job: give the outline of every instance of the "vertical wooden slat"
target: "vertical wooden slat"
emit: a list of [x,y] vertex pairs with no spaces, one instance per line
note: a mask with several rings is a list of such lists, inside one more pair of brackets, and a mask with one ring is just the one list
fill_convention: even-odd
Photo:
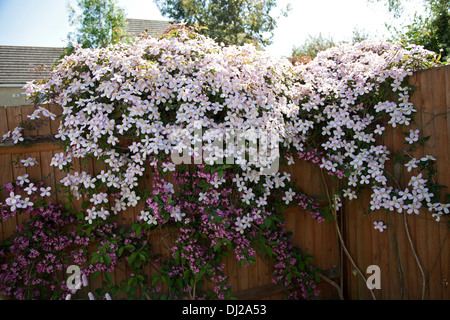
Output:
[[[13,175],[11,167],[11,155],[0,155],[0,168],[3,168],[0,172],[1,184],[5,184],[13,180]],[[1,227],[2,237],[4,241],[11,236],[15,229],[16,225],[15,219],[10,217],[0,223]],[[0,192],[1,200],[4,203],[5,200],[9,195],[6,189]]]
[[[26,106],[21,106],[22,121],[25,123],[29,121],[31,120],[27,117],[27,116],[32,114],[35,109],[35,107],[31,105],[24,105]],[[36,136],[37,134],[37,130],[24,130],[24,136]]]
[[[440,252],[441,272],[439,281],[442,288],[443,294],[440,299],[450,300],[450,249],[449,230],[444,224],[446,223],[442,221],[440,231]],[[450,68],[446,67],[445,70],[445,86],[446,108],[445,110],[446,128],[445,132],[447,133],[447,150],[450,148],[448,144],[450,141],[450,116],[448,113],[450,109]],[[447,151],[446,156],[447,156],[446,167],[446,177],[444,181],[449,185],[450,177],[450,169],[449,167],[450,157]]]
[[0,107],[0,139],[2,139],[3,135],[7,133],[10,130],[8,122],[7,115],[6,107]]
[[47,107],[49,111],[53,113],[57,116],[56,119],[51,121],[50,122],[50,130],[49,128],[50,134],[55,135],[58,133],[58,129],[60,125],[61,120],[58,116],[61,115],[62,111],[62,109],[60,106],[53,104],[49,104],[51,105],[46,105],[46,109]]

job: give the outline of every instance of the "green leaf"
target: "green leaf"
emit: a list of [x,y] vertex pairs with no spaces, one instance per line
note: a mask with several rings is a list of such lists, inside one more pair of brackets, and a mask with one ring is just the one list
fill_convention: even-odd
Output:
[[203,276],[206,270],[204,269],[202,269],[199,273],[195,275],[195,277],[197,281],[201,279]]
[[269,258],[272,258],[272,255],[273,251],[271,247],[267,247],[267,256],[268,254]]
[[290,282],[291,282],[292,278],[292,273],[289,273],[286,278],[287,281]]
[[105,271],[105,278],[108,282],[112,282],[112,278],[111,274],[107,271]]
[[305,264],[301,261],[299,261],[298,268],[302,271],[304,271],[305,267]]
[[138,274],[137,276],[136,274],[136,279],[140,281],[144,281],[144,277],[142,275]]
[[100,256],[99,254],[95,252],[95,253],[92,254],[92,258],[91,259],[90,264],[93,264],[99,260]]
[[103,257],[104,261],[106,266],[110,266],[111,261],[111,257],[109,255],[105,254]]
[[133,252],[129,258],[128,261],[129,265],[132,265],[135,260],[137,256],[137,253],[135,252]]
[[139,236],[140,236],[141,232],[141,230],[142,226],[140,225],[138,225],[135,231],[136,235]]

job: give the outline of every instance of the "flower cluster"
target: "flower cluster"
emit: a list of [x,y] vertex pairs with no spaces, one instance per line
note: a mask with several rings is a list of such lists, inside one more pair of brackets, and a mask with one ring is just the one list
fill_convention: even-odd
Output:
[[17,177],[17,180],[13,183],[4,184],[3,188],[8,192],[9,196],[6,198],[4,203],[0,203],[0,222],[11,216],[15,216],[17,214],[28,213],[33,210],[36,202],[41,202],[46,197],[50,197],[51,187],[46,187],[43,181],[30,181],[28,174],[24,174]]
[[[357,198],[358,191],[367,184],[372,187],[371,210],[384,209],[391,211],[418,213],[418,209],[422,207],[432,211],[437,220],[444,214],[448,214],[450,204],[443,204],[436,200],[440,196],[431,192],[433,182],[419,175],[413,176],[404,190],[392,187],[388,177],[386,164],[391,155],[387,147],[377,143],[388,125],[392,127],[412,125],[416,111],[409,99],[413,88],[408,83],[407,78],[413,71],[433,65],[433,54],[416,45],[405,46],[401,44],[378,41],[364,41],[355,45],[343,44],[322,52],[310,63],[297,66],[299,77],[304,82],[300,87],[304,101],[300,106],[303,119],[307,119],[312,123],[310,127],[309,144],[327,156],[320,159],[320,167],[330,173],[338,173],[339,178],[346,178],[346,186],[339,195],[351,199]],[[419,141],[420,131],[411,129],[405,140],[407,144],[411,145]],[[417,166],[417,160],[413,158],[405,165],[408,171]],[[383,93],[397,93],[389,99]],[[420,161],[432,161],[432,155]]]
[[[245,132],[248,142],[257,139],[260,132],[277,133],[276,145],[300,155],[315,152],[319,155],[321,168],[342,179],[347,174],[349,188],[342,195],[355,199],[357,186],[373,185],[375,197],[380,187],[386,187],[388,180],[384,172],[390,153],[386,146],[375,144],[377,137],[384,132],[386,123],[392,127],[411,124],[415,110],[409,100],[411,89],[406,79],[415,70],[432,65],[433,54],[416,45],[406,46],[380,41],[364,41],[355,45],[343,44],[322,52],[311,63],[294,66],[272,58],[250,46],[236,47],[223,47],[208,38],[181,31],[176,37],[166,37],[161,39],[143,38],[130,45],[119,45],[93,50],[79,49],[61,61],[47,81],[41,84],[29,83],[26,88],[30,96],[45,96],[63,107],[64,120],[59,129],[59,138],[67,143],[67,154],[56,154],[51,163],[61,169],[73,158],[93,157],[104,160],[108,168],[99,177],[89,177],[82,181],[83,174],[77,179],[65,178],[64,182],[76,195],[87,194],[95,204],[100,181],[116,189],[116,205],[112,208],[105,203],[90,209],[87,219],[105,218],[112,210],[116,214],[129,206],[135,206],[140,199],[136,193],[139,177],[144,174],[146,161],[153,157],[163,160],[164,171],[175,171],[175,165],[170,162],[170,155],[184,151],[195,158],[205,155],[204,160],[209,164],[217,164],[225,158],[232,158],[235,168],[243,172],[234,181],[239,188],[245,190],[243,197],[245,204],[254,205],[265,203],[272,188],[282,187],[282,179],[290,179],[279,173],[265,178],[266,193],[258,199],[246,183],[258,180],[263,170],[280,156],[272,143],[267,144],[270,156],[247,160],[246,151],[252,151],[252,144],[240,149],[231,144],[224,150],[215,144],[237,132]],[[396,101],[381,99],[383,90],[399,93]],[[417,141],[419,132],[411,129],[411,135],[406,139],[410,143]],[[181,221],[183,215],[175,208],[172,215]],[[46,114],[43,108],[38,108],[33,117]],[[239,228],[245,229],[246,223],[235,221]],[[218,188],[222,179],[216,179],[213,183]],[[286,199],[288,203],[294,195],[290,195]]]
[[58,271],[66,271],[67,248],[74,242],[70,235],[63,231],[64,227],[74,222],[74,217],[65,214],[59,205],[48,204],[48,205],[27,210],[34,216],[17,228],[17,232],[11,240],[10,245],[3,245],[0,249],[0,292],[7,297],[18,299],[34,299],[61,298],[61,293],[67,290],[65,283],[58,278]]

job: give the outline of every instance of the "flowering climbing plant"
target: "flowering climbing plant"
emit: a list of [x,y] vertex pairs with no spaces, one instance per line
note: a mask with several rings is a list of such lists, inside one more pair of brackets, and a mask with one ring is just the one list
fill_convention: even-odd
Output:
[[[406,189],[393,186],[385,167],[392,152],[379,142],[387,126],[407,126],[413,123],[415,110],[409,99],[413,89],[406,80],[413,71],[437,65],[433,54],[419,46],[379,41],[364,41],[355,45],[342,44],[321,53],[310,63],[295,66],[284,60],[275,59],[251,46],[224,46],[189,30],[179,29],[158,38],[142,38],[131,44],[119,44],[99,49],[76,48],[73,54],[62,59],[45,81],[27,83],[26,90],[37,106],[30,120],[56,116],[43,107],[47,102],[62,106],[61,122],[57,137],[63,151],[55,154],[50,165],[64,173],[59,186],[69,200],[82,200],[82,211],[51,206],[44,201],[34,202],[27,195],[48,196],[44,182],[31,182],[26,176],[8,186],[9,196],[2,205],[3,220],[24,210],[49,210],[56,213],[59,221],[76,225],[64,238],[66,242],[78,246],[76,251],[66,252],[64,246],[51,249],[64,258],[61,267],[74,259],[88,265],[83,271],[86,275],[104,273],[107,280],[97,295],[111,294],[112,298],[122,291],[135,298],[138,286],[145,298],[196,299],[226,299],[233,295],[222,259],[233,252],[240,265],[253,264],[257,250],[274,263],[273,282],[286,286],[290,298],[310,299],[318,296],[317,283],[319,270],[312,266],[311,258],[291,243],[280,209],[295,205],[307,210],[319,222],[334,218],[344,198],[354,199],[366,185],[372,189],[371,210],[383,209],[411,214],[424,207],[438,220],[449,212],[449,204],[440,200],[439,188],[431,178],[434,159],[431,155],[418,159],[412,157],[404,162],[408,171],[418,167],[428,170],[428,177],[420,173],[413,176]],[[309,161],[320,167],[323,172],[340,180],[343,187],[332,195],[328,206],[319,206],[312,197],[299,190],[289,174],[281,169],[297,161]],[[167,257],[153,253],[147,234],[167,228],[176,234]],[[132,271],[129,281],[117,284],[112,281],[111,273],[121,260],[126,260]],[[74,169],[73,160],[90,158],[101,164],[102,169],[95,173]],[[135,222],[128,227],[118,226],[116,218],[131,207],[139,207]],[[10,281],[1,281],[0,290],[21,299],[31,295]],[[410,130],[404,142],[412,147],[425,139],[418,130]],[[21,127],[3,136],[17,143],[23,141]],[[33,251],[32,255],[22,253],[24,269],[40,257]],[[90,242],[97,242],[98,248],[89,261],[83,259]],[[11,278],[8,261],[6,257],[0,272],[0,280]],[[59,291],[53,286],[52,297],[65,298],[70,292],[62,284]],[[144,188],[142,180],[147,173],[152,175],[152,187]],[[17,253],[15,245],[6,245],[0,253]],[[32,250],[30,243],[20,238],[23,250]],[[157,270],[151,275],[145,274],[144,267],[150,265]],[[387,226],[377,220],[373,225],[382,232]],[[161,283],[169,287],[168,292],[157,288]],[[21,164],[34,165],[36,160],[28,159]],[[213,283],[211,288],[204,286],[205,282]],[[26,224],[23,228],[31,228],[35,224]],[[44,220],[53,216],[41,215]]]

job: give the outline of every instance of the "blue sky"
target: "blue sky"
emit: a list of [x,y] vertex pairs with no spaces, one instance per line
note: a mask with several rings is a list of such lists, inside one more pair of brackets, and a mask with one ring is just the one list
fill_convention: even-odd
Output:
[[[293,46],[300,46],[309,35],[316,35],[320,33],[325,36],[330,36],[337,41],[352,39],[352,31],[357,28],[374,37],[382,37],[388,35],[384,26],[386,22],[393,23],[392,18],[382,3],[374,3],[370,4],[365,0],[290,0],[292,10],[287,18],[282,17],[278,21],[278,26],[275,31],[274,44],[265,49],[270,53],[277,56],[289,56]],[[68,21],[67,0],[0,0],[0,45],[42,46],[47,47],[63,47],[66,43],[67,33],[71,31]],[[161,16],[153,0],[118,0],[118,5],[125,9],[128,18],[164,20],[169,20]],[[420,0],[409,0],[408,12],[412,13],[418,9]],[[289,0],[278,0],[281,2]]]

